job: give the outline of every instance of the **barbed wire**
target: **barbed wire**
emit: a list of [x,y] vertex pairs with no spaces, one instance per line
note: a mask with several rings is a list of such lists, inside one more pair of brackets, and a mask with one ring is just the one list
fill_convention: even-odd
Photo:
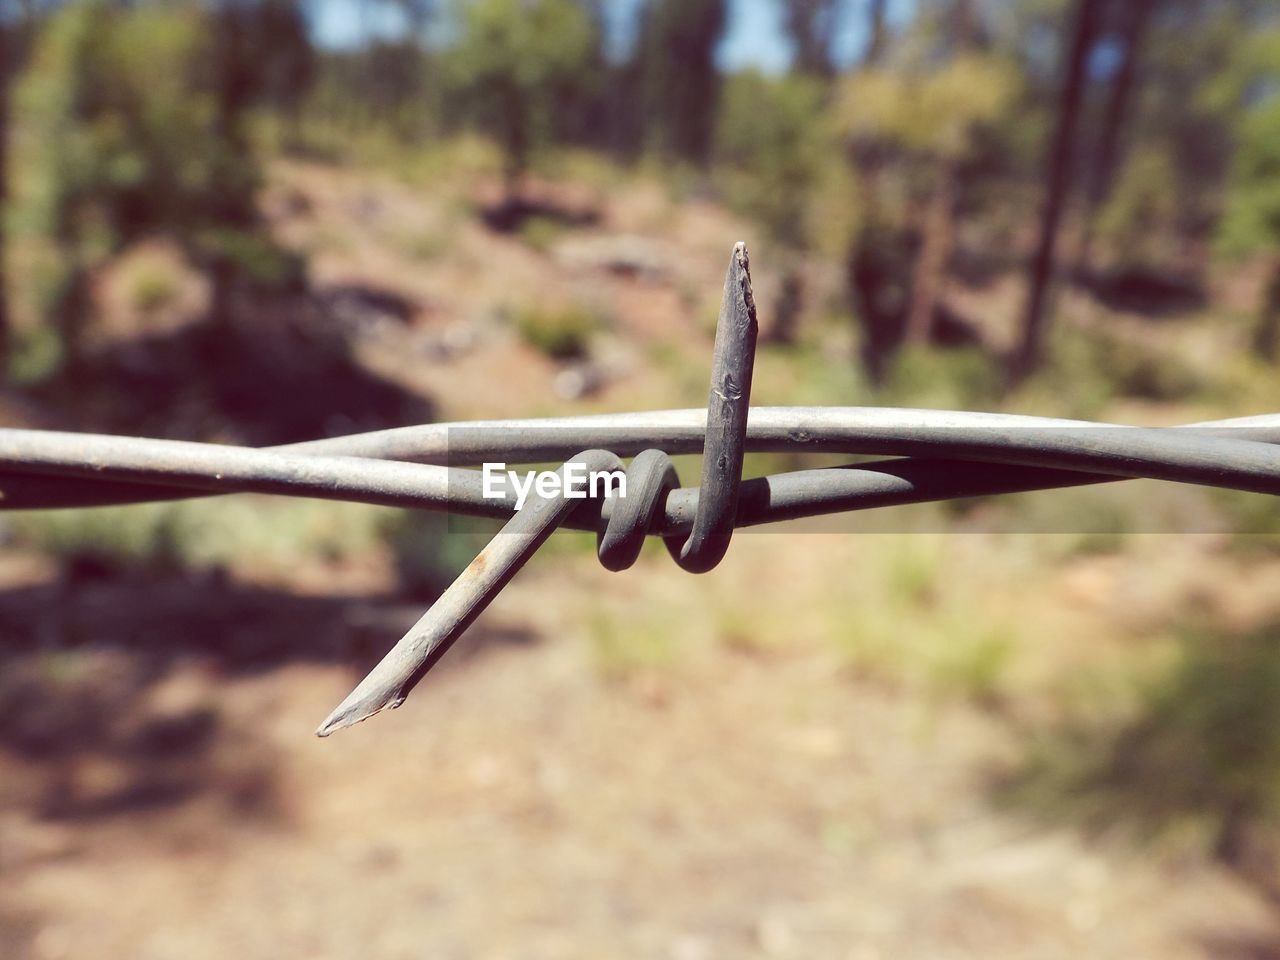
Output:
[[[243,492],[343,500],[507,520],[501,531],[316,731],[321,737],[398,705],[558,526],[597,532],[600,562],[613,571],[633,565],[647,536],[662,536],[677,564],[692,572],[708,572],[724,557],[735,528],[872,508],[1147,478],[1280,495],[1280,413],[1164,428],[1148,428],[999,413],[856,407],[749,407],[757,328],[746,247],[739,243],[731,256],[716,334],[708,408],[567,417],[419,425],[262,449],[144,438],[0,428],[0,510],[101,506]],[[497,461],[512,465],[560,461],[558,494],[533,496],[521,508],[513,491],[488,491],[477,465]],[[830,453],[894,458],[742,479],[745,452]],[[584,472],[625,470],[626,494],[583,499],[567,495],[570,466]],[[670,456],[702,453],[700,486],[681,486]]]

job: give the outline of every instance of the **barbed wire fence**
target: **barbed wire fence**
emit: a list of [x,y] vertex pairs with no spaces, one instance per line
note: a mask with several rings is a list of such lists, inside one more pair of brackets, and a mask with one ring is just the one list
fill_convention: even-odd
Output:
[[[736,528],[857,510],[1147,478],[1280,495],[1280,413],[1160,429],[1008,414],[858,407],[749,407],[758,326],[745,244],[732,251],[718,320],[707,409],[419,425],[262,449],[166,440],[0,428],[0,509],[15,510],[115,505],[244,492],[350,501],[507,520],[504,526],[423,616],[322,723],[316,733],[323,737],[399,704],[558,527],[597,532],[599,560],[612,571],[634,564],[647,537],[661,537],[678,566],[695,574],[712,570],[724,556]],[[519,465],[562,461],[555,494],[536,493],[520,506],[513,490],[493,491],[475,466],[496,461]],[[743,479],[746,452],[830,453],[891,458]],[[625,471],[626,492],[586,498],[569,480],[598,471]],[[670,457],[698,453],[703,455],[700,486],[682,487]]]

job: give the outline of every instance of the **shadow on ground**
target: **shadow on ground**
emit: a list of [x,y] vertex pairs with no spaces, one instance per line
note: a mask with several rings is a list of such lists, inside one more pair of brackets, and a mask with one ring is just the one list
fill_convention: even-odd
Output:
[[[51,576],[37,584],[0,590],[0,809],[19,807],[45,818],[85,820],[177,806],[196,796],[219,795],[242,817],[271,819],[280,813],[270,751],[223,708],[219,686],[224,679],[300,661],[348,664],[354,672],[369,668],[416,618],[440,585],[402,576],[380,597],[344,595],[307,596],[240,583],[220,570],[192,573],[171,562],[132,567],[63,551]],[[434,408],[428,400],[365,369],[354,353],[338,307],[330,299],[299,286],[275,291],[244,287],[221,313],[139,336],[112,337],[107,329],[74,361],[74,379],[56,378],[23,396],[42,426],[266,445],[430,421]],[[361,287],[362,302],[401,306],[394,293]]]
[[[1052,819],[1071,817],[1092,833],[1122,831],[1145,843],[1195,844],[1235,871],[1274,903],[1280,904],[1280,620],[1241,633],[1201,627],[1186,628],[1170,661],[1142,678],[1123,708],[1098,710],[1085,704],[1048,727],[1034,731],[1025,763],[999,784],[999,793],[1008,801],[1034,815]],[[1271,944],[1264,953],[1250,948],[1222,952],[1228,956],[1277,956],[1280,948]]]
[[[422,613],[423,605],[393,596],[302,596],[240,584],[216,573],[207,575],[63,577],[51,583],[0,593],[0,751],[21,762],[36,785],[0,791],[0,801],[32,807],[41,817],[83,820],[171,807],[200,794],[217,794],[241,817],[274,819],[281,814],[273,773],[276,765],[263,740],[222,710],[219,685],[230,679],[302,661],[348,665],[354,683]],[[479,630],[445,662],[457,664],[495,647],[533,642],[528,631]],[[112,769],[108,776],[84,777],[85,767]]]
[[[428,400],[364,368],[353,355],[338,309],[328,298],[303,292],[256,294],[225,321],[201,320],[168,332],[110,342],[86,353],[73,372],[74,390],[60,379],[34,391],[32,398],[51,417],[69,428],[186,439],[216,439],[255,445],[281,444],[433,420],[433,406]],[[400,303],[396,294],[362,289],[362,295],[382,303]]]
[[1097,301],[1110,309],[1138,313],[1149,319],[1169,319],[1203,309],[1208,301],[1203,278],[1181,273],[1175,273],[1139,266],[1100,270],[1078,270],[1073,278],[1077,285],[1092,295]]
[[481,220],[491,230],[501,233],[516,233],[534,221],[542,221],[562,227],[587,227],[597,225],[601,218],[600,211],[590,204],[567,202],[562,198],[549,194],[522,193],[515,195],[508,195],[495,202],[481,205],[478,211]]

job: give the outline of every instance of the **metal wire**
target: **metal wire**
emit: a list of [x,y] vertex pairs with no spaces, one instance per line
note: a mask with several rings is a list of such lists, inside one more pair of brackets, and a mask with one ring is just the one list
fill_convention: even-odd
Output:
[[[662,536],[679,565],[694,572],[709,570],[723,558],[735,527],[883,506],[1065,487],[1142,477],[1273,494],[1280,493],[1280,414],[1155,429],[1006,414],[852,407],[749,407],[757,324],[746,249],[739,243],[731,256],[717,332],[708,408],[609,415],[420,425],[315,441],[263,450],[164,440],[0,428],[0,509],[13,510],[124,504],[222,493],[253,492],[362,502],[508,519],[501,532],[316,732],[325,735],[398,703],[558,526],[597,531],[600,561],[611,570],[634,564],[646,535]],[[514,494],[486,497],[481,473],[465,467],[493,461],[521,464],[561,461],[591,470],[623,469],[619,456],[635,457],[626,471],[628,496],[583,501],[562,496],[533,498],[518,511]],[[741,479],[744,452],[796,452],[886,455],[893,459]],[[703,453],[702,486],[681,488],[670,455]]]
[[[430,425],[262,450],[177,441],[0,428],[0,510],[15,510],[134,503],[213,493],[256,492],[442,510],[473,516],[504,518],[515,512],[515,497],[484,498],[479,471],[440,465],[437,461],[535,463],[565,459],[586,445],[629,456],[651,447],[675,454],[700,453],[705,411],[674,410],[619,415]],[[906,459],[793,472],[742,481],[735,525],[742,526],[865,508],[1035,490],[1140,477],[1275,493],[1280,414],[1155,429],[999,414],[865,408],[776,407],[751,409],[745,443],[746,451],[903,455]],[[649,534],[688,534],[700,495],[698,487],[673,490]],[[598,519],[580,509],[566,523],[576,529],[596,529]],[[449,449],[450,431],[457,432],[457,448]]]

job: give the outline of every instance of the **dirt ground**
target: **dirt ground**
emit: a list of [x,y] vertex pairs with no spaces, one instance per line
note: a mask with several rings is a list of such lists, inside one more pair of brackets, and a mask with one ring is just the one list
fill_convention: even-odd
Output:
[[[641,590],[570,557],[545,561],[520,579],[404,708],[323,741],[310,732],[357,677],[352,666],[303,662],[239,672],[195,652],[174,659],[140,699],[121,698],[104,724],[152,731],[145,751],[67,756],[61,765],[3,753],[6,802],[0,822],[5,957],[329,957],[430,958],[705,957],[1273,957],[1280,927],[1267,900],[1228,870],[1019,814],[1000,802],[995,784],[1020,753],[1014,723],[996,709],[916,698],[882,683],[853,679],[803,626],[769,648],[748,648],[714,635],[661,668],[603,672],[583,624],[584,603],[667,602],[673,623],[697,600],[684,575],[649,564]],[[743,537],[718,576],[737,583],[774,563],[813,564],[780,537]],[[416,615],[414,607],[381,609],[385,625]],[[768,601],[743,599],[746,616],[765,615]],[[199,717],[212,717],[213,733],[192,733]],[[106,660],[94,670],[97,681],[112,674]],[[344,626],[368,616],[353,606]],[[829,560],[852,555],[832,543]],[[176,615],[171,627],[201,629]]]

